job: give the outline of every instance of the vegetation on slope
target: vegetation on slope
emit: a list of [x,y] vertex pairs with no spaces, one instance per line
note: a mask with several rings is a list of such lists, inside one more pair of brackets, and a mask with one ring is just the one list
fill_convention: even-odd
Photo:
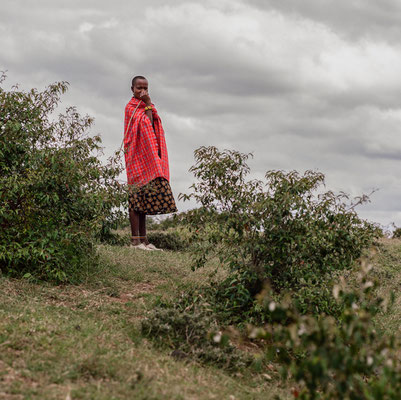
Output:
[[168,252],[142,252],[127,247],[111,246],[98,247],[102,262],[95,274],[89,274],[81,285],[67,285],[57,286],[4,277],[0,278],[0,399],[61,399],[183,399],[267,399],[279,394],[285,398],[288,391],[264,376],[245,371],[232,374],[213,366],[204,366],[190,358],[178,358],[171,354],[172,350],[166,347],[155,347],[141,333],[141,322],[160,299],[168,300],[207,282],[211,266],[195,273],[191,272],[189,254]]
[[[128,247],[127,235],[112,232],[126,202],[125,188],[118,183],[120,153],[105,166],[98,159],[100,138],[86,135],[92,119],[80,116],[73,107],[56,120],[52,114],[67,86],[60,82],[42,92],[0,91],[0,200],[0,395],[6,398],[118,399],[125,398],[153,399],[252,398],[350,399],[395,400],[401,390],[401,368],[398,343],[399,299],[387,294],[399,285],[399,241],[376,241],[381,230],[358,216],[354,207],[368,200],[365,195],[350,203],[346,195],[324,190],[324,175],[313,171],[299,172],[267,171],[265,182],[245,179],[250,170],[245,161],[250,155],[203,146],[195,152],[196,163],[191,169],[197,181],[184,199],[194,198],[202,207],[155,226],[149,237],[170,252],[144,252]],[[373,260],[361,261],[361,255],[376,248],[373,273],[367,266]]]

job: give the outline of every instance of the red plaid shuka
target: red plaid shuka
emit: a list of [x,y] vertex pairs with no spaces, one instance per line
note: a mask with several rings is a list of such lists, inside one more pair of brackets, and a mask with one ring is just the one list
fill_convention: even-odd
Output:
[[[133,97],[126,106],[125,110],[124,137],[124,148],[128,185],[143,186],[158,177],[163,177],[169,181],[169,169],[167,149],[161,120],[153,104],[152,103],[153,127],[150,120],[145,113],[145,103]],[[159,149],[161,157],[158,154]]]

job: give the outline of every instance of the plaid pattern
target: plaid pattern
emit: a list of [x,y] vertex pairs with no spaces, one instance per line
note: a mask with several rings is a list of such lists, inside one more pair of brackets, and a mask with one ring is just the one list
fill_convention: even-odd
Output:
[[[125,110],[124,137],[124,147],[127,176],[128,185],[134,185],[139,187],[145,185],[156,178],[161,177],[169,181],[169,169],[167,149],[161,120],[153,104],[152,115],[153,115],[154,129],[149,118],[145,115],[145,103],[133,97],[126,106]],[[140,104],[133,118],[131,118],[138,104]],[[159,150],[161,156],[158,155]]]

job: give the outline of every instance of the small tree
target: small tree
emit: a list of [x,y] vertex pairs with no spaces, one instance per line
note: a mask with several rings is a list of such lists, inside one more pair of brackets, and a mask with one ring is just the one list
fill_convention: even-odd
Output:
[[[9,92],[0,87],[0,268],[4,272],[19,276],[23,275],[59,281],[73,279],[74,274],[95,260],[94,238],[103,224],[121,217],[119,207],[125,199],[125,188],[116,180],[122,169],[117,157],[111,160],[104,166],[99,159],[101,140],[99,136],[89,136],[88,131],[94,121],[89,116],[81,117],[74,107],[69,108],[56,119],[53,113],[60,101],[60,97],[67,89],[67,82],[52,84],[42,92],[33,89],[28,92],[19,91],[15,86]],[[4,74],[0,79],[1,84],[5,78]]]
[[311,306],[320,308],[325,305],[318,299],[322,292],[322,285],[327,282],[327,275],[350,267],[355,259],[361,255],[361,251],[371,243],[375,233],[375,226],[360,219],[354,210],[355,206],[368,200],[366,196],[357,199],[356,204],[348,204],[346,194],[335,195],[332,191],[323,192],[320,187],[324,185],[324,174],[308,170],[302,175],[295,171],[267,171],[265,182],[258,180],[245,180],[250,171],[246,162],[250,155],[234,151],[220,151],[214,147],[201,147],[195,151],[195,164],[190,170],[198,181],[191,186],[193,193],[180,196],[185,200],[194,199],[202,206],[187,215],[186,220],[197,236],[194,240],[199,242],[196,261],[197,266],[203,265],[209,254],[218,254],[222,263],[229,266],[231,273],[226,283],[227,303],[238,310],[243,307],[248,307],[267,280],[277,294],[284,289],[295,289],[304,294],[301,302],[308,298],[302,306],[306,309]]

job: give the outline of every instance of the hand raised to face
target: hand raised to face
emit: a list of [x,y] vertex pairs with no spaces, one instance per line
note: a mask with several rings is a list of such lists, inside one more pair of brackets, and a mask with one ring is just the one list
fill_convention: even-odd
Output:
[[150,105],[151,103],[151,101],[148,90],[142,90],[140,93],[140,98],[146,105]]

